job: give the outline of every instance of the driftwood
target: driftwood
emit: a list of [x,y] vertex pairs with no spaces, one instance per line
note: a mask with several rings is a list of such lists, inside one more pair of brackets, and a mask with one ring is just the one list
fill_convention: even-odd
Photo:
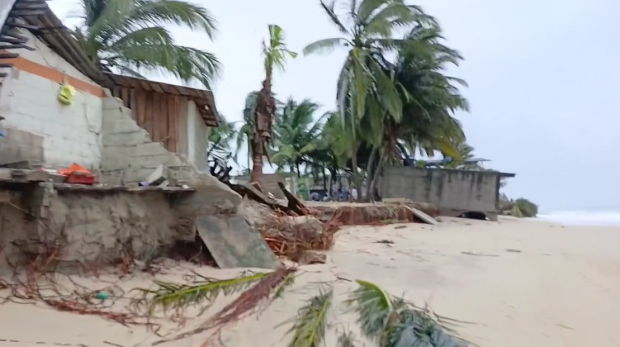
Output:
[[282,182],[278,182],[278,185],[280,189],[281,189],[288,201],[288,204],[287,208],[291,211],[295,213],[300,216],[309,214],[306,212],[308,211],[306,207],[303,203],[287,190]]

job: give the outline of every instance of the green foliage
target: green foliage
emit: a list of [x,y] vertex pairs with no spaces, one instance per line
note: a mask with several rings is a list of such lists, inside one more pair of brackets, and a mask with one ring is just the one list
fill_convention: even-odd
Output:
[[219,70],[220,64],[217,58],[211,53],[189,47],[176,45],[166,26],[171,24],[185,26],[191,29],[203,31],[211,38],[215,30],[215,20],[205,8],[180,0],[81,0],[84,17],[84,24],[74,30],[74,35],[92,61],[107,69],[116,69],[121,73],[142,78],[139,70],[168,72],[184,81],[197,80],[208,88]]
[[401,298],[393,297],[376,285],[369,282],[357,280],[359,287],[352,293],[348,302],[354,309],[357,314],[357,321],[364,335],[377,343],[381,347],[420,346],[464,347],[471,346],[468,342],[458,338],[450,326],[457,322],[436,315],[429,309],[421,309],[412,305]]
[[[310,162],[310,155],[320,149],[328,146],[321,137],[322,127],[322,119],[327,115],[324,115],[315,121],[314,116],[319,106],[315,103],[307,99],[299,103],[290,98],[276,119],[274,126],[274,130],[276,137],[274,145],[275,147],[271,156],[272,162],[281,167],[286,166],[290,167],[292,171],[298,170],[300,165],[306,164]],[[297,175],[302,175],[299,171]]]
[[259,273],[248,275],[242,275],[236,278],[220,280],[210,280],[190,285],[172,283],[160,281],[156,281],[157,288],[155,290],[143,289],[137,289],[145,294],[145,296],[152,295],[148,300],[148,311],[150,317],[157,307],[162,307],[165,311],[168,309],[180,309],[190,305],[196,305],[204,302],[208,302],[204,309],[208,308],[210,304],[221,294],[228,295],[244,290],[272,273]]
[[284,41],[284,32],[281,27],[274,25],[268,25],[269,33],[269,44],[263,43],[263,54],[265,58],[265,69],[270,75],[274,67],[284,70],[284,66],[287,59],[289,57],[293,59],[297,57],[297,53],[288,50]]
[[293,338],[287,347],[319,347],[324,339],[327,322],[327,314],[332,302],[333,290],[323,291],[318,295],[311,298],[298,312],[298,316],[295,318],[293,327],[288,331],[293,334]]
[[524,218],[525,217],[536,217],[538,213],[538,206],[532,202],[524,198],[520,198],[515,201],[515,203],[518,208],[521,212]]

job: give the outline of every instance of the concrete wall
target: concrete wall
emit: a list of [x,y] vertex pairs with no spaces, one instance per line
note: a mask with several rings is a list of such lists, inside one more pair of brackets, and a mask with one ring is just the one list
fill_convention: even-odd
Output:
[[201,172],[208,172],[208,167],[207,153],[209,129],[204,122],[200,114],[194,101],[189,101],[187,109],[187,145],[188,157],[191,163]]
[[[67,166],[75,162],[95,170],[99,168],[101,161],[99,135],[102,125],[102,102],[100,97],[76,89],[73,105],[63,105],[57,100],[60,84],[39,75],[13,68],[8,76],[2,82],[0,89],[0,112],[6,119],[1,123],[2,129],[17,129],[42,137],[45,163],[52,167]],[[31,36],[28,44],[38,49],[34,51],[19,50],[20,55],[29,61],[54,69],[81,80],[91,81],[50,49],[27,32],[22,32],[26,36]]]
[[131,116],[131,110],[123,106],[122,101],[109,95],[103,101],[102,154],[101,179],[102,182],[115,184],[144,181],[160,164],[168,167],[175,178],[181,181],[188,180],[193,169],[182,157],[167,151],[161,142],[152,142],[147,131],[137,125]]
[[493,172],[449,170],[433,169],[422,169],[410,167],[386,167],[381,178],[381,193],[383,198],[408,198],[415,202],[425,202],[435,204],[445,214],[451,214],[470,211],[474,212],[493,213],[497,212],[497,204],[499,185],[499,173]]

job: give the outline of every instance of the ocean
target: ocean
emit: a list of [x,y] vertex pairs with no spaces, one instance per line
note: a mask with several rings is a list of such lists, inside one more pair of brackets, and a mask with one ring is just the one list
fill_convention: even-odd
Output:
[[537,219],[547,221],[568,225],[591,226],[620,226],[620,211],[559,211],[557,212],[552,212],[538,215]]

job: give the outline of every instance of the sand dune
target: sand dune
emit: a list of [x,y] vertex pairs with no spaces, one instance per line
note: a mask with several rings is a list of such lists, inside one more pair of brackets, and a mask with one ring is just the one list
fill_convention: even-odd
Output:
[[[419,304],[427,303],[439,314],[471,323],[458,327],[463,336],[483,347],[508,346],[575,346],[620,346],[620,261],[620,228],[588,227],[567,227],[539,222],[505,219],[497,223],[443,218],[443,223],[434,227],[416,224],[345,228],[338,233],[335,248],[328,253],[328,264],[303,266],[295,284],[282,299],[276,301],[258,317],[251,317],[224,331],[218,339],[226,346],[245,347],[285,347],[288,340],[283,337],[289,326],[275,327],[294,315],[305,299],[318,291],[318,282],[333,286],[337,303],[331,312],[326,346],[336,346],[336,331],[346,329],[356,332],[352,316],[344,311],[342,303],[348,291],[356,287],[351,279],[364,279],[378,284],[393,294],[401,295]],[[159,338],[142,327],[127,327],[92,316],[82,316],[61,312],[42,306],[8,303],[0,306],[0,340],[16,340],[20,342],[0,342],[0,346],[42,346],[64,343],[89,346],[149,346]],[[212,313],[232,299],[223,298],[201,318],[189,320],[181,330],[173,323],[166,323],[160,333],[170,333],[195,327]],[[118,287],[127,290],[138,286],[147,287],[153,282],[149,275],[141,274],[118,282]],[[203,267],[194,269],[204,275],[222,278],[236,274],[239,270],[219,270]],[[161,346],[199,346],[205,339],[205,334],[195,336]],[[189,265],[171,269],[159,279],[182,281]],[[114,280],[110,275],[97,279],[77,279],[90,288],[102,288],[110,285],[103,280]],[[377,243],[387,239],[393,243]]]

